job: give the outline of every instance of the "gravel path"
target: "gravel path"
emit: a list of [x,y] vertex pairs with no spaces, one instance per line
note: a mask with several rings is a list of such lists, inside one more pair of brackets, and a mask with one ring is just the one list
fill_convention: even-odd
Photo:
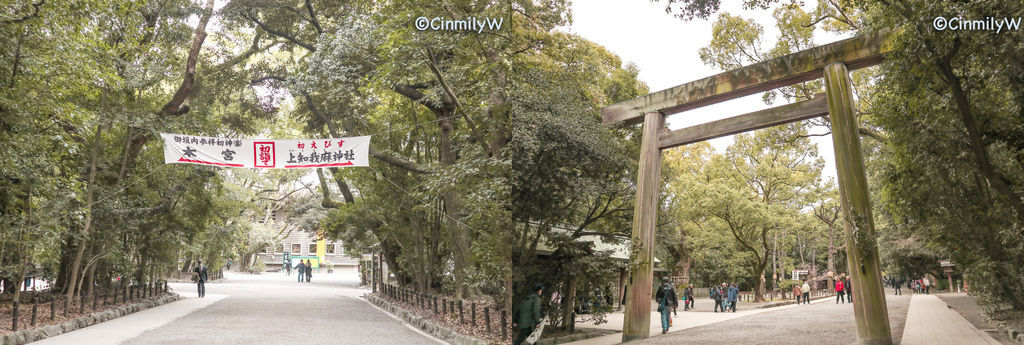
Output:
[[[156,329],[145,332],[123,344],[256,344],[301,343],[322,344],[350,343],[355,344],[437,344],[438,342],[411,329],[358,297],[366,291],[353,288],[355,281],[322,275],[314,278],[313,283],[297,283],[291,277],[270,273],[265,275],[255,276],[236,274],[228,277],[224,283],[207,284],[207,294],[228,295],[224,299]],[[194,293],[194,284],[174,284],[176,290]]]
[[[836,304],[832,302],[825,302],[758,314],[746,317],[653,337],[640,342],[638,344],[673,344],[686,343],[711,344],[856,344],[856,327],[854,321],[852,304]],[[902,332],[909,306],[910,294],[895,296],[887,289],[887,304],[894,341],[898,343],[902,337]]]

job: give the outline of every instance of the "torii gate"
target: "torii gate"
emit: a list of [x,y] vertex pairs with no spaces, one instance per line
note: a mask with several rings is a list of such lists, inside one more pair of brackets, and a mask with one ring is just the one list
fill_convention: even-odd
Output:
[[[649,337],[652,293],[654,236],[659,195],[661,150],[729,135],[816,117],[830,115],[848,260],[854,285],[854,308],[859,344],[892,344],[887,308],[881,278],[878,253],[852,93],[852,84],[848,71],[880,64],[883,54],[891,50],[891,35],[888,31],[875,34],[855,37],[754,64],[615,104],[602,109],[603,123],[636,123],[643,120],[643,126],[632,237],[633,246],[629,264],[630,274],[622,342]],[[665,128],[665,116],[773,89],[821,78],[825,81],[826,93],[806,101],[785,105],[672,131]]]

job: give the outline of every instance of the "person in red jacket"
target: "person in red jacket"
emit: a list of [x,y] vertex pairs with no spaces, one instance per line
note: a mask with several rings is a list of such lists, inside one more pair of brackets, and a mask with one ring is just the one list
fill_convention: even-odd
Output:
[[835,290],[837,299],[836,300],[836,304],[838,304],[842,300],[844,304],[845,303],[844,296],[844,284],[842,280],[843,279],[837,279],[835,285]]

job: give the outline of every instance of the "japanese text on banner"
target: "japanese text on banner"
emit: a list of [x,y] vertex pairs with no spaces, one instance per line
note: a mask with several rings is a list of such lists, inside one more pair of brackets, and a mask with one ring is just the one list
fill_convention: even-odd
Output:
[[368,155],[370,136],[323,139],[303,139],[299,140],[289,139],[276,140],[266,139],[239,139],[206,137],[177,134],[161,133],[164,144],[165,164],[179,164],[184,163],[216,166],[250,168],[309,168],[326,167],[369,166]]

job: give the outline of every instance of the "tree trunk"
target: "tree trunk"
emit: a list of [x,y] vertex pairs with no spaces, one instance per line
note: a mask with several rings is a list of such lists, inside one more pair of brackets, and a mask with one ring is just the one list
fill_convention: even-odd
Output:
[[827,266],[828,272],[832,272],[832,275],[828,277],[828,284],[827,289],[833,289],[835,285],[834,279],[838,274],[835,269],[835,255],[836,251],[835,240],[835,230],[833,225],[829,223],[829,244],[827,262]]
[[765,282],[763,281],[766,268],[768,264],[767,258],[766,258],[760,262],[756,264],[754,271],[754,291],[755,293],[754,302],[765,302]]
[[[469,266],[469,248],[471,248],[470,229],[463,226],[454,218],[458,216],[457,192],[450,190],[443,195],[444,212],[448,215],[447,219],[449,239],[454,261],[455,299],[463,299],[468,293],[468,286],[466,280],[467,271]],[[453,114],[442,117],[440,123],[442,131],[440,157],[443,165],[449,167],[455,164],[455,155],[451,137],[454,126]]]
[[568,330],[571,326],[572,314],[574,311],[574,306],[576,298],[576,279],[570,275],[566,282],[566,289],[562,299],[563,310],[562,321],[563,330]]
[[66,294],[66,298],[70,300],[75,294],[77,279],[78,281],[79,272],[87,241],[90,235],[89,231],[92,224],[92,207],[94,194],[97,157],[102,140],[101,136],[102,132],[102,125],[97,125],[90,161],[90,165],[87,184],[86,201],[86,214],[85,223],[74,259],[72,260],[70,276],[68,282],[68,288]]

